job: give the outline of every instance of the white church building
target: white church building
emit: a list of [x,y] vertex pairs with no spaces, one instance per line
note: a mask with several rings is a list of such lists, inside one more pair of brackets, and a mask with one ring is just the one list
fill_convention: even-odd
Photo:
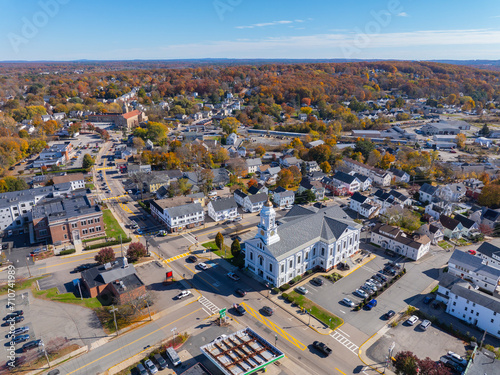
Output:
[[254,239],[246,240],[245,265],[248,269],[265,282],[278,287],[288,282],[298,275],[303,275],[307,270],[318,268],[325,270],[329,270],[339,263],[356,253],[359,249],[360,233],[361,225],[357,224],[338,206],[322,208],[296,206],[284,217],[280,221],[281,225],[276,225],[276,214],[271,203],[267,202],[262,209],[260,215],[261,219],[258,225],[258,232]]

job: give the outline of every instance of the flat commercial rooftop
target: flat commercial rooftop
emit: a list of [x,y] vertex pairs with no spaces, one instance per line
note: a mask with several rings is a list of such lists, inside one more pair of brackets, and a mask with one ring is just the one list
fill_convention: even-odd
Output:
[[243,375],[250,374],[284,357],[284,353],[279,350],[248,327],[224,338],[205,345],[200,348],[201,352],[225,375]]

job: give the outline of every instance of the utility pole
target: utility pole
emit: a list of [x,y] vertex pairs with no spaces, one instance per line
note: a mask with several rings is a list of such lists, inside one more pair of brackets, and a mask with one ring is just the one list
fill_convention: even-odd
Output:
[[308,325],[310,326],[311,317],[311,313],[312,309],[310,309],[309,312],[309,321]]
[[275,347],[277,347],[278,335],[275,335]]
[[81,289],[81,284],[79,279],[78,282],[79,291],[80,295],[82,301],[83,299],[83,297]]
[[481,340],[481,344],[480,345],[479,350],[482,348],[483,344],[483,342],[487,333],[487,332],[485,329],[483,336]]
[[116,331],[116,335],[118,336],[118,328],[116,318],[116,311],[118,311],[118,309],[112,305],[112,309],[108,310],[113,313],[114,318],[114,322]]
[[48,355],[45,348],[45,345],[41,337],[40,337],[42,349],[44,353],[49,368],[51,367]]
[[172,347],[174,347],[175,343],[175,337],[174,335],[177,328],[175,327],[171,329],[172,335]]
[[150,320],[151,321],[152,321],[152,317],[151,316],[149,304],[147,300],[147,298],[145,298],[145,303],[146,301],[149,316]]
[[123,245],[122,240],[122,236],[120,233],[120,237],[121,251],[121,256],[123,259]]

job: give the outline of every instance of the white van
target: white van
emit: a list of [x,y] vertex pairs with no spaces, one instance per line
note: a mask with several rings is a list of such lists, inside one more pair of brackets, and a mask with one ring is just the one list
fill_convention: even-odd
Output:
[[170,347],[166,349],[166,353],[168,357],[174,366],[182,365],[180,364],[182,363],[180,359],[180,358],[175,350],[171,347]]

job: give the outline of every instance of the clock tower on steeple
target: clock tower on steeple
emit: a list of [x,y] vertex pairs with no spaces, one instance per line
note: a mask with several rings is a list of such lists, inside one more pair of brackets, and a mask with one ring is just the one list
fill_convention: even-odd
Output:
[[266,245],[270,245],[279,242],[280,238],[277,232],[277,226],[275,221],[276,217],[276,213],[273,207],[271,202],[268,200],[263,207],[260,213],[260,222],[257,227],[258,227],[258,232],[255,238],[260,238]]

